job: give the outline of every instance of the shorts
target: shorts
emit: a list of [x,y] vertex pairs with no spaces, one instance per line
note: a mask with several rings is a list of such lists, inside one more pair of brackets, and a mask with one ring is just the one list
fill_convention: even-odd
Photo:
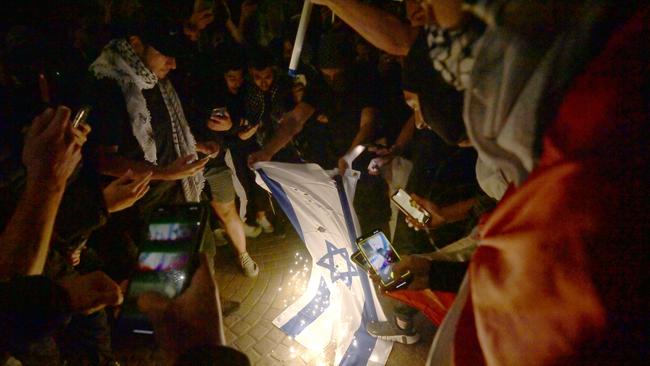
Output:
[[212,201],[215,201],[219,203],[227,203],[235,200],[236,195],[232,179],[232,171],[226,166],[222,166],[224,167],[209,168],[204,172],[204,176],[209,187],[212,197]]

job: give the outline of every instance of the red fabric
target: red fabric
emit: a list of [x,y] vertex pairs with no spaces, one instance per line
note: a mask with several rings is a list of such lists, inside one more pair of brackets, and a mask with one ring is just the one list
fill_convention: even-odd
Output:
[[440,325],[440,324],[454,301],[455,297],[455,293],[444,292],[438,291],[434,292],[430,290],[417,291],[407,290],[400,290],[387,292],[386,295],[402,302],[412,307],[417,309],[436,325]]
[[[650,12],[646,8],[613,33],[603,50],[574,81],[544,139],[544,152],[539,166],[521,187],[510,191],[482,225],[481,244],[472,259],[469,271],[470,298],[462,313],[454,345],[454,358],[457,365],[481,365],[621,364],[619,357],[627,357],[628,345],[644,343],[635,332],[639,320],[648,319],[648,297],[642,287],[648,282],[645,244],[650,231],[648,193],[649,187],[648,98],[650,54]],[[629,352],[636,352],[630,345]]]

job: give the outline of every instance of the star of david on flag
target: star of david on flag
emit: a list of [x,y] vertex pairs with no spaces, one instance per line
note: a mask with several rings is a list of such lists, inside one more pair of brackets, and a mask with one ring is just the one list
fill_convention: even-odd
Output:
[[297,301],[286,308],[272,323],[310,350],[322,351],[333,342],[336,346],[335,365],[385,365],[393,343],[372,337],[366,332],[365,324],[370,321],[385,321],[386,317],[379,303],[373,286],[365,271],[359,269],[349,258],[356,249],[355,242],[358,230],[358,223],[352,204],[358,173],[348,169],[343,177],[332,177],[316,164],[294,164],[271,162],[255,163],[258,184],[272,194],[305,244],[312,258],[311,272],[306,291]]
[[340,279],[345,282],[348,287],[351,287],[352,283],[352,276],[358,276],[359,274],[354,263],[351,262],[350,257],[346,248],[338,248],[333,244],[326,240],[327,254],[320,258],[317,262],[318,265],[329,270],[331,277],[331,281],[334,282]]

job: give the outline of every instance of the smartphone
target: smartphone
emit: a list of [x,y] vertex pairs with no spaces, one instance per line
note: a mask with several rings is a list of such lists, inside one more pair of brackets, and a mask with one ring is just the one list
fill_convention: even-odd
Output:
[[222,118],[226,116],[227,108],[225,107],[217,107],[219,108],[214,108],[211,113],[212,118],[213,117],[217,117]]
[[164,206],[155,210],[147,226],[146,240],[140,244],[137,267],[135,273],[131,278],[118,324],[118,331],[124,333],[153,334],[153,329],[147,317],[138,310],[137,303],[138,296],[146,292],[157,292],[169,298],[173,298],[181,294],[190,283],[193,275],[199,263],[199,253],[207,232],[208,212],[202,204],[185,204],[183,205]]
[[372,270],[371,269],[368,263],[361,252],[358,250],[350,257],[353,262],[363,269],[368,272]]
[[85,123],[90,112],[92,108],[91,107],[86,105],[87,106],[82,106],[77,112],[72,122],[72,126],[73,128],[77,128],[81,123]]
[[420,207],[415,203],[407,192],[402,189],[400,189],[390,198],[404,214],[413,219],[423,224],[425,224],[429,222],[431,218],[430,214],[425,210]]
[[392,269],[393,264],[399,262],[400,258],[396,252],[388,239],[381,230],[375,230],[370,235],[357,239],[357,244],[359,251],[362,255],[372,271],[379,277],[382,287],[386,289],[398,289],[410,283],[411,277],[411,273],[407,271],[404,275],[398,276]]

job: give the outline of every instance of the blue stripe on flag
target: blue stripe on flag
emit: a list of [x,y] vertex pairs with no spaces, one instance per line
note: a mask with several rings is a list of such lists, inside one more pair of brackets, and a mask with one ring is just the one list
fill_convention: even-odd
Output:
[[294,337],[299,334],[319,317],[322,315],[325,310],[329,305],[330,299],[330,292],[324,279],[321,277],[319,288],[317,293],[311,301],[292,318],[280,328],[288,335]]
[[[330,292],[325,281],[321,276],[318,292],[310,302],[285,324],[281,328],[286,334],[294,337],[299,334],[309,325],[319,317],[324,311],[323,303],[329,304],[330,298]],[[262,169],[256,170],[260,175],[275,198],[288,217],[304,243],[305,241],[301,227],[296,214],[290,202],[286,193],[280,184],[269,177]]]
[[[359,327],[355,333],[353,343],[349,346],[340,363],[341,366],[354,365],[367,365],[369,359],[376,344],[377,339],[368,334],[365,327],[366,322],[378,320],[377,314],[368,277],[363,275],[359,276],[364,294],[364,304],[361,322]],[[356,243],[356,232],[347,196],[345,192],[341,176],[336,176],[335,179],[349,235],[352,243]]]
[[305,242],[303,233],[299,222],[296,214],[290,202],[286,193],[280,184],[272,179],[261,169],[257,169],[257,171],[260,175],[267,186],[270,189],[273,196],[282,208],[297,232],[301,238],[303,242]]

